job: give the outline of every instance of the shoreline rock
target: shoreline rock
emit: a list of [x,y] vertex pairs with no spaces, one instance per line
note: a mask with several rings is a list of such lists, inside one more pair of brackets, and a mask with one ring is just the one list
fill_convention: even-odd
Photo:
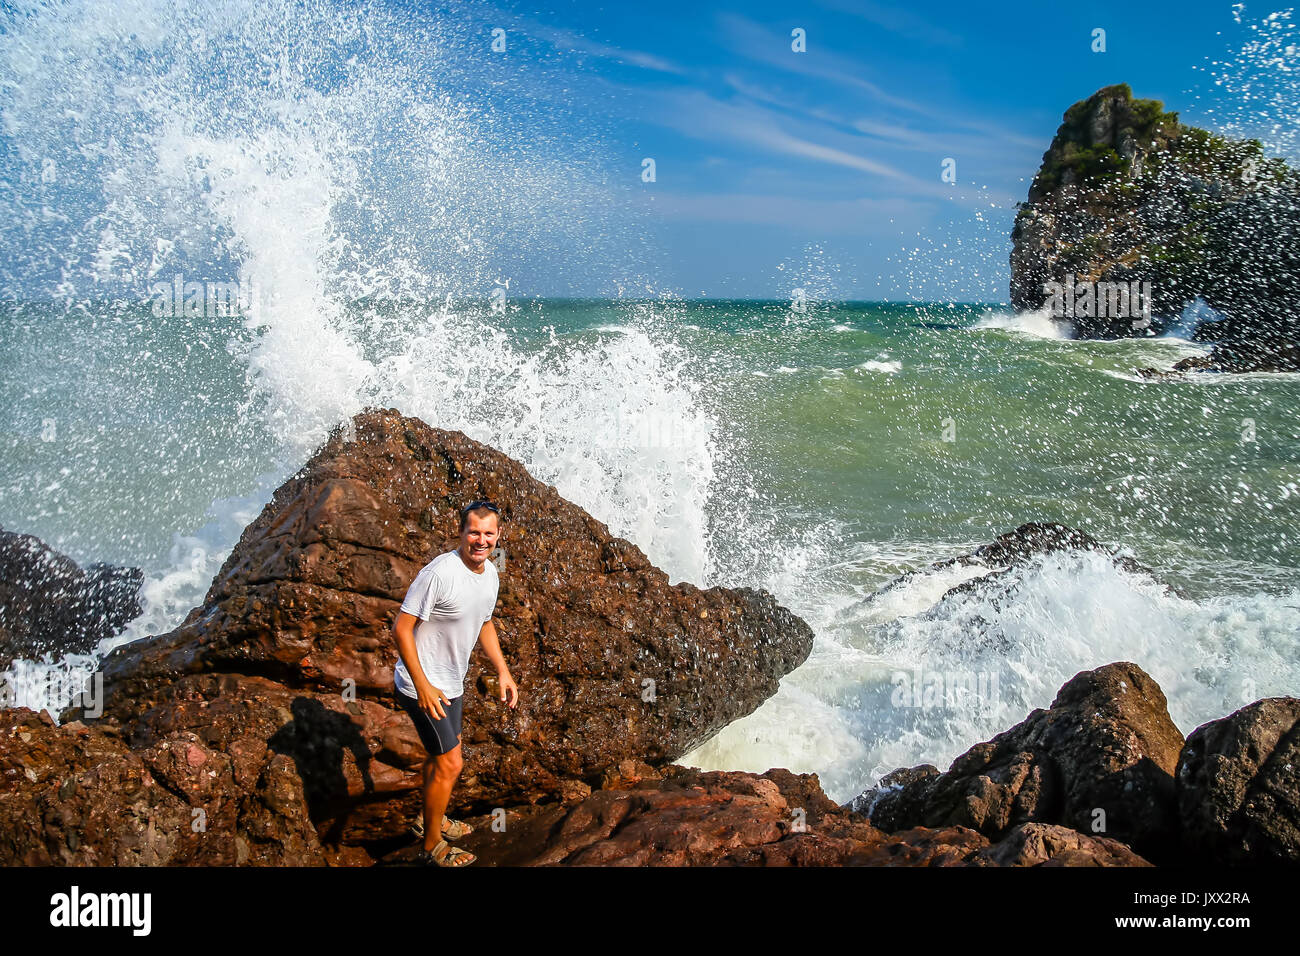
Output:
[[[417,785],[423,753],[408,717],[392,701],[391,673],[397,658],[390,625],[408,585],[424,562],[455,545],[459,504],[480,497],[497,501],[505,518],[496,624],[504,652],[523,691],[515,711],[500,702],[480,656],[475,656],[464,686],[474,702],[465,708],[466,765],[451,809],[466,813],[504,805],[585,799],[611,769],[631,758],[662,767],[759,706],[812,650],[812,630],[764,591],[671,584],[639,551],[495,449],[388,410],[367,410],[334,434],[245,531],[200,605],[174,631],[117,648],[101,662],[103,715],[93,720],[86,704],[66,710],[63,720],[84,723],[96,748],[104,734],[135,755],[157,756],[151,775],[222,822],[223,850],[181,842],[172,861],[318,862],[320,845],[361,848],[401,835],[418,815]],[[295,833],[298,848],[287,857],[254,846],[268,827]],[[192,792],[186,766],[174,767],[160,754],[181,749],[214,777]],[[240,810],[245,786],[271,788],[270,815]],[[284,792],[279,777],[288,774],[297,789]]]
[[[641,866],[1016,866],[1041,865],[1142,866],[1151,865],[1117,841],[1038,824],[1018,828],[997,843],[966,827],[918,828],[895,834],[884,833],[861,817],[835,805],[824,795],[815,774],[797,775],[778,768],[760,774],[721,771],[709,772],[673,765],[657,780],[643,782],[629,789],[603,789],[571,807],[551,807],[507,820],[508,840],[491,830],[491,817],[478,818],[478,830],[460,844],[479,856],[479,865]],[[381,861],[385,865],[409,864],[414,848],[396,850]]]
[[914,827],[966,826],[994,840],[1004,838],[1013,827],[1029,823],[1060,825],[1079,832],[1111,837],[1128,844],[1148,859],[1170,861],[1177,845],[1174,772],[1184,740],[1168,714],[1166,700],[1158,685],[1139,666],[1122,661],[1080,673],[1064,685],[1048,710],[1035,710],[1019,724],[958,756],[944,774],[930,765],[888,775],[876,791],[867,791],[855,801],[882,830],[893,831]]
[[[1109,546],[1083,531],[1055,522],[1034,521],[1025,523],[968,553],[936,561],[925,567],[902,574],[883,585],[865,599],[869,601],[907,584],[917,576],[931,574],[954,566],[987,568],[987,573],[970,578],[948,589],[939,599],[938,603],[957,595],[977,591],[1005,591],[1017,568],[1036,557],[1058,551],[1088,551],[1104,555],[1126,572],[1158,580],[1155,572],[1113,546]],[[1170,593],[1180,593],[1172,584],[1160,582]]]
[[1255,702],[1227,716],[1200,726],[1188,738],[1177,765],[1178,806],[1184,847],[1189,854],[1227,865],[1262,863],[1300,865],[1300,699],[1272,698]]
[[[1213,335],[1216,344],[1208,357],[1181,361],[1172,372],[1200,369],[1225,372],[1300,371],[1300,324],[1294,305],[1300,296],[1300,174],[1281,159],[1266,156],[1259,140],[1232,140],[1183,124],[1158,101],[1134,98],[1127,84],[1108,86],[1068,108],[1018,212],[1012,234],[1010,299],[1014,308],[1033,311],[1044,306],[1046,281],[1064,282],[1071,275],[1084,282],[1151,283],[1155,327],[1148,328],[1125,317],[1071,316],[1079,338],[1113,338],[1156,334],[1162,316],[1177,316],[1198,298],[1226,317],[1197,338]],[[1160,370],[1138,370],[1147,378],[1166,377]]]
[[0,671],[8,669],[15,658],[38,659],[49,653],[86,653],[106,638],[114,636],[143,611],[138,593],[144,577],[141,569],[94,563],[83,567],[34,536],[0,529]]

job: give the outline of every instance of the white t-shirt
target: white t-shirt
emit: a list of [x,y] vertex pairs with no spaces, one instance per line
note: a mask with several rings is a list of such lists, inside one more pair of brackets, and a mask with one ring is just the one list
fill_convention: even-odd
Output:
[[[483,624],[491,619],[498,595],[498,572],[492,561],[486,561],[480,574],[469,569],[455,549],[438,555],[423,568],[409,587],[401,610],[420,618],[414,633],[418,661],[427,679],[451,700],[461,695],[470,657]],[[394,673],[396,688],[411,697],[417,697],[417,690],[400,655]]]

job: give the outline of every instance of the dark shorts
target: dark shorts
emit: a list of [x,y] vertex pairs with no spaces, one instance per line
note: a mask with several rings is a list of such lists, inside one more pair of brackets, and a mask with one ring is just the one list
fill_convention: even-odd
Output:
[[455,748],[460,743],[463,694],[441,705],[446,716],[440,719],[434,719],[419,706],[418,700],[400,691],[394,686],[394,693],[399,703],[412,719],[425,749],[430,756],[443,754]]

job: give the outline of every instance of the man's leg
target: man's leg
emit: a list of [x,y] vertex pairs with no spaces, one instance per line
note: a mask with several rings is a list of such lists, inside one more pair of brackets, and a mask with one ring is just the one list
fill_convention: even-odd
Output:
[[423,795],[424,825],[424,849],[431,850],[442,840],[441,825],[455,783],[463,767],[461,743],[457,743],[454,748],[443,754],[430,756],[424,765],[424,788]]

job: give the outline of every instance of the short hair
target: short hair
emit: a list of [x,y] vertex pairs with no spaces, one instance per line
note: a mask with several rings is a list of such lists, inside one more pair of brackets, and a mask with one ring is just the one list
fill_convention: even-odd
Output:
[[498,519],[498,528],[502,520],[498,506],[494,503],[488,500],[476,500],[463,507],[460,512],[460,516],[459,531],[463,531],[468,523],[468,518],[471,513],[482,512],[486,511],[495,514]]

